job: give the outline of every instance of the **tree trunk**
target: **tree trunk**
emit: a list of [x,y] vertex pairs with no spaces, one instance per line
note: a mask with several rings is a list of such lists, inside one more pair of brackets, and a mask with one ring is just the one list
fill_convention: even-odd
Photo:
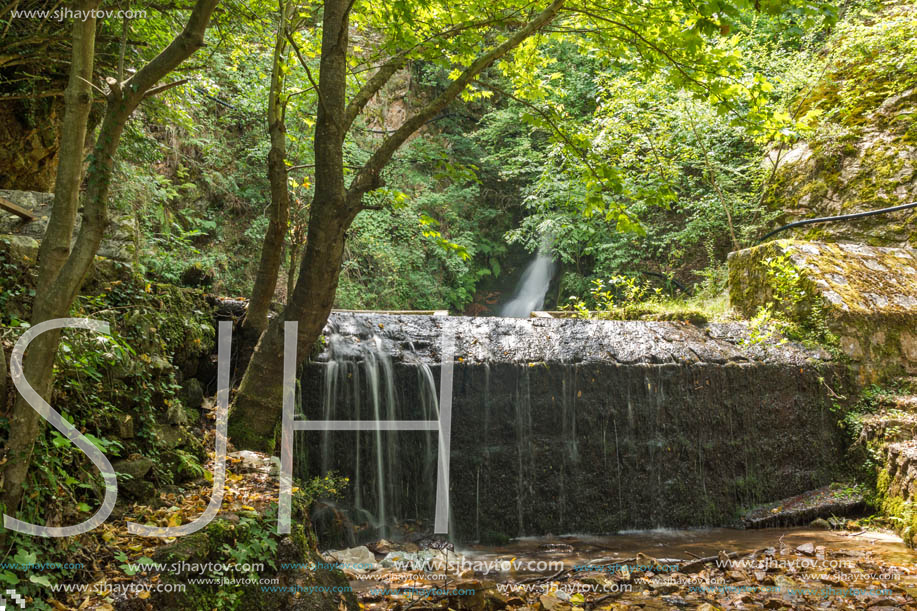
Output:
[[[61,127],[59,159],[54,190],[54,199],[48,224],[39,249],[39,275],[35,293],[44,293],[69,257],[73,230],[79,203],[79,192],[82,176],[82,165],[89,115],[92,104],[92,87],[96,23],[94,16],[82,21],[75,20],[73,26],[73,42],[71,70],[65,95],[65,111]],[[77,9],[87,14],[98,7],[100,0],[86,0],[78,3]]]
[[299,256],[300,245],[295,242],[295,238],[291,239],[289,255],[289,268],[287,276],[286,289],[286,303],[289,304],[295,288],[297,263]]
[[[49,311],[57,311],[59,290],[53,290],[60,272],[70,254],[71,239],[79,200],[83,156],[92,92],[91,83],[94,60],[96,20],[89,15],[85,20],[74,19],[72,33],[73,42],[71,70],[65,97],[65,113],[61,128],[61,144],[55,188],[54,204],[44,238],[40,246],[38,264],[39,270],[31,322],[36,324],[50,318]],[[18,508],[34,445],[39,429],[39,416],[22,397],[18,395],[10,415],[7,462],[3,470],[2,504],[5,513],[14,514]],[[38,336],[33,342],[23,365],[25,377],[42,397],[47,398],[60,331],[53,331]],[[79,5],[80,10],[92,10],[98,6],[98,0],[89,0]]]
[[[82,222],[74,247],[63,260],[59,259],[60,249],[55,249],[47,259],[39,262],[39,277],[45,283],[34,297],[31,320],[32,326],[51,319],[66,317],[80,287],[91,267],[105,231],[107,220],[107,201],[114,159],[123,129],[130,115],[144,98],[157,92],[154,86],[203,44],[203,35],[218,0],[197,0],[185,29],[159,54],[123,83],[109,77],[106,109],[87,172],[87,183]],[[12,514],[18,510],[33,448],[40,429],[39,415],[23,397],[18,396],[11,413],[8,461],[4,466],[2,500],[6,512]],[[23,374],[38,394],[48,401],[50,395],[53,367],[60,336],[58,330],[40,334],[31,344],[23,362]],[[84,69],[87,28],[94,38],[95,26],[85,26],[89,21],[74,20],[74,60],[72,71],[79,73]],[[68,247],[73,228],[72,219],[68,229],[65,223],[68,211],[64,209],[57,222],[56,239],[66,238]],[[71,150],[70,157],[60,156],[60,164],[82,165],[82,147]],[[69,206],[69,184],[58,183],[67,193],[55,193],[55,205],[59,199]],[[79,172],[65,169],[66,174],[79,183]],[[75,128],[65,121],[62,130]],[[62,135],[62,139],[77,140],[71,136]],[[83,38],[77,36],[78,27]]]
[[315,161],[315,193],[310,213],[306,246],[298,280],[284,312],[270,323],[257,345],[242,380],[230,418],[229,434],[235,446],[272,451],[280,404],[276,402],[282,395],[282,381],[278,367],[283,355],[283,321],[299,321],[299,346],[311,346],[321,332],[331,310],[343,256],[344,233],[355,215],[348,212],[344,175],[343,148],[344,134],[342,130],[346,95],[346,65],[350,6],[346,0],[326,0],[324,4],[322,45],[318,89],[319,100],[314,141]]
[[[356,116],[387,78],[371,78],[346,106],[346,92],[348,25],[350,4],[345,0],[325,0],[324,7],[321,62],[318,89],[319,101],[314,141],[315,159],[315,195],[311,207],[306,247],[295,288],[283,313],[271,321],[256,347],[242,380],[230,414],[229,434],[237,448],[273,451],[282,408],[283,322],[298,321],[298,362],[302,362],[321,333],[332,308],[343,259],[345,233],[362,207],[363,194],[382,186],[381,171],[398,148],[415,132],[459,95],[476,76],[530,36],[552,21],[562,7],[564,0],[556,0],[501,44],[480,56],[443,92],[386,139],[356,175],[348,189],[344,182],[343,144],[346,131]],[[392,76],[391,62],[381,68],[378,74]],[[392,61],[403,62],[403,56]]]
[[1,343],[0,345],[0,413],[5,413],[6,409],[7,389],[7,365],[5,351]]
[[245,335],[254,343],[267,326],[269,310],[274,295],[283,258],[283,249],[289,217],[290,201],[286,160],[285,100],[284,95],[285,72],[284,67],[288,50],[286,31],[288,25],[291,2],[281,2],[280,18],[273,57],[273,64],[268,106],[268,128],[271,145],[267,161],[271,200],[269,212],[269,222],[263,242],[260,261],[251,297],[242,327]]

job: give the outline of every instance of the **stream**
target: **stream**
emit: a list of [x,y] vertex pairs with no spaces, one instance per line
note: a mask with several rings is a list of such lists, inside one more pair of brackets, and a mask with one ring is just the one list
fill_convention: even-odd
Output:
[[[829,531],[802,527],[743,530],[722,528],[679,530],[664,529],[622,532],[611,536],[567,535],[517,538],[501,546],[470,545],[448,549],[414,551],[418,546],[381,541],[369,547],[396,550],[374,555],[379,562],[369,570],[345,570],[365,609],[623,609],[703,609],[707,611],[724,608],[809,609],[917,609],[917,552],[907,548],[897,536],[882,531],[858,530],[852,522],[848,531]],[[332,552],[327,559],[347,560],[339,552]],[[397,560],[415,559],[413,567]]]

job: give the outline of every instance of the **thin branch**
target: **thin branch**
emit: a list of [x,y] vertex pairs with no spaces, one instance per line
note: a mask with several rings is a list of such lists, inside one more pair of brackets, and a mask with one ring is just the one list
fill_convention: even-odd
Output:
[[158,86],[151,89],[145,93],[143,99],[157,95],[167,90],[172,88],[186,83],[190,81],[189,77],[184,79],[180,79],[176,81]]
[[285,32],[285,36],[290,43],[300,63],[304,69],[313,89],[317,92],[319,102],[324,112],[328,115],[328,110],[325,104],[324,97],[305,59],[290,32]]
[[697,130],[694,118],[687,104],[685,104],[685,110],[694,136],[701,149],[707,171],[708,179],[716,192],[726,215],[731,238],[735,250],[739,250],[740,248],[735,232],[731,213],[726,198],[719,185],[709,158],[705,140],[701,138]]
[[77,78],[78,78],[88,84],[104,97],[107,97],[107,94],[100,88],[90,81],[82,77],[78,76]]

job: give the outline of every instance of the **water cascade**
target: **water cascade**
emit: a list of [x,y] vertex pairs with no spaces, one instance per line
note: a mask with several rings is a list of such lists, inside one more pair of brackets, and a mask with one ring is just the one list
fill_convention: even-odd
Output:
[[[350,478],[348,505],[353,523],[363,524],[378,537],[388,536],[390,526],[415,513],[416,492],[404,482],[419,478],[435,480],[436,441],[434,432],[403,433],[377,430],[358,432],[325,431],[309,434],[320,437],[317,453],[307,448],[315,440],[299,432],[297,466],[299,471],[319,465],[321,474],[334,473]],[[406,396],[403,377],[396,375],[395,368],[379,334],[369,334],[356,338],[331,333],[326,336],[327,344],[319,365],[321,392],[314,395],[312,385],[305,390],[300,384],[300,417],[307,414],[327,420],[381,420],[414,419],[433,420],[438,418],[438,399],[433,375],[428,364],[418,361],[398,366],[413,376]],[[321,458],[310,463],[309,456]]]
[[542,248],[536,257],[525,270],[517,286],[513,298],[501,308],[501,316],[507,317],[524,318],[529,316],[531,312],[541,309],[553,275],[554,267],[553,261],[547,248]]
[[[442,333],[447,327],[455,338],[450,479],[451,535],[461,541],[494,541],[509,537],[569,532],[599,534],[634,528],[732,525],[740,508],[801,493],[832,481],[844,447],[822,381],[835,389],[847,387],[842,368],[824,360],[826,356],[789,345],[760,347],[743,342],[749,331],[740,323],[694,326],[686,323],[555,319],[482,318],[334,313],[326,330],[327,344],[319,357],[303,366],[300,377],[303,418],[320,419],[437,420]],[[303,455],[299,476],[314,476],[333,471],[352,480],[344,499],[337,501],[354,525],[357,540],[421,530],[431,532],[435,508],[437,435],[436,431],[300,432],[295,445]]]

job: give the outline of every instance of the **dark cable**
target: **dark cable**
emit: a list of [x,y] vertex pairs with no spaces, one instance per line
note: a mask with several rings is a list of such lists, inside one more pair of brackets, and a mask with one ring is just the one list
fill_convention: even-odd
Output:
[[829,217],[810,219],[794,222],[780,227],[770,232],[756,242],[756,244],[760,244],[772,236],[782,231],[795,227],[819,223],[856,219],[881,214],[917,207],[917,202],[886,208],[851,214]]
[[693,293],[687,288],[679,281],[676,278],[667,276],[661,273],[643,270],[638,270],[643,274],[648,276],[657,277],[664,280],[665,282],[670,283],[679,289],[684,293],[689,296]]

